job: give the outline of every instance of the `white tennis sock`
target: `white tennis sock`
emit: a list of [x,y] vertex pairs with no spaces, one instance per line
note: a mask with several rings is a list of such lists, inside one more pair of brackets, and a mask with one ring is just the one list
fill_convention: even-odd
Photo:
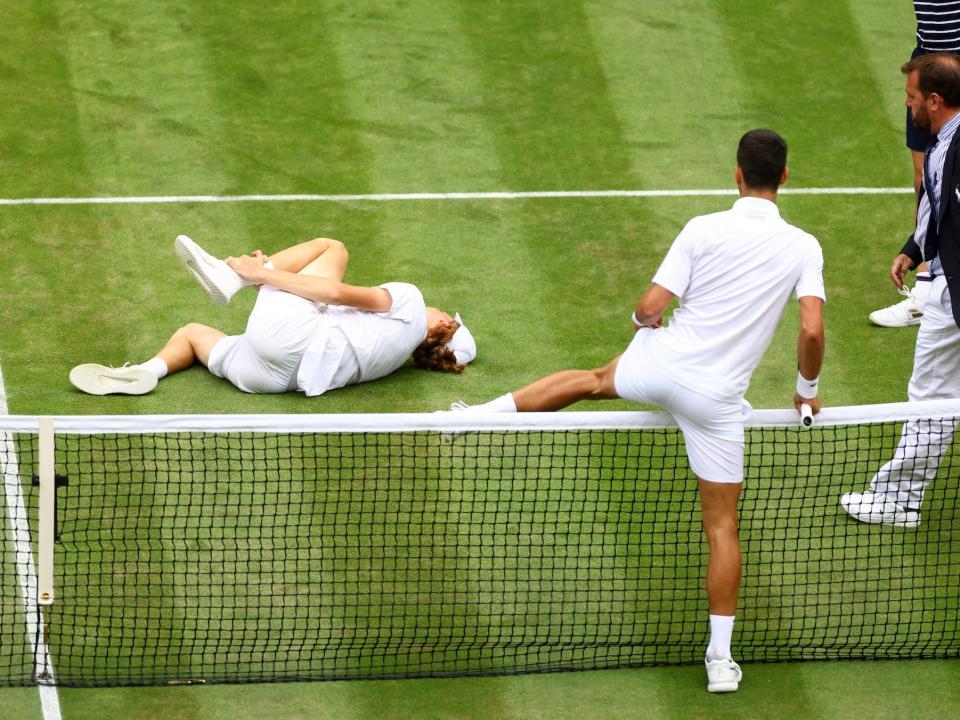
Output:
[[725,616],[709,614],[711,630],[710,642],[706,654],[708,659],[712,660],[730,658],[731,656],[731,642],[735,616]]
[[479,405],[470,406],[469,410],[474,411],[496,412],[511,413],[517,413],[517,408],[511,392],[487,402]]
[[164,378],[168,373],[168,368],[165,362],[157,356],[137,366],[153,374],[158,380]]

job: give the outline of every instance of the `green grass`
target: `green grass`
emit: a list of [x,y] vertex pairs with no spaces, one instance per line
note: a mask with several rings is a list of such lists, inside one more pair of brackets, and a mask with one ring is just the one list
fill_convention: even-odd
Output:
[[[3,4],[0,28],[0,198],[65,196],[697,188],[730,187],[736,139],[749,127],[773,126],[790,141],[791,186],[908,186],[912,173],[902,139],[902,79],[897,68],[911,50],[913,19],[907,2],[881,7],[865,0],[832,3],[683,0],[669,4],[561,0],[527,3],[399,0],[250,3],[39,1]],[[370,203],[0,207],[4,279],[0,289],[0,354],[10,412],[19,414],[210,413],[432,411],[456,399],[483,400],[560,368],[603,364],[629,342],[629,309],[687,218],[729,206],[730,198]],[[400,278],[420,285],[429,303],[464,314],[479,342],[480,358],[461,376],[437,376],[405,368],[388,379],[317,398],[246,396],[198,368],[171,378],[144,398],[93,398],[74,392],[65,378],[78,362],[137,362],[152,354],[179,325],[194,320],[239,332],[252,297],[225,308],[211,307],[175,262],[171,239],[183,231],[223,255],[259,247],[268,252],[315,235],[336,236],[353,251],[348,279],[361,284]],[[259,717],[278,710],[289,717],[614,717],[644,712],[655,717],[888,717],[958,715],[958,660],[917,662],[751,665],[736,697],[706,697],[699,667],[465,680],[62,692],[65,717]],[[828,405],[904,400],[915,331],[872,329],[866,313],[897,300],[886,278],[890,260],[909,230],[913,200],[901,196],[783,196],[782,214],[821,239],[826,260],[828,349],[822,387]],[[791,308],[747,394],[755,407],[785,407],[792,395],[796,317]],[[38,717],[36,692],[0,690],[0,717]],[[950,507],[931,505],[948,522]]]

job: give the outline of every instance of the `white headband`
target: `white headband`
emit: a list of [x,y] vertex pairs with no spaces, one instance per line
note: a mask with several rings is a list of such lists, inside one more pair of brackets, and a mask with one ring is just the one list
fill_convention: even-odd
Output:
[[458,364],[467,364],[476,358],[477,352],[476,343],[471,333],[462,322],[458,312],[454,319],[460,326],[453,335],[447,346],[454,354]]

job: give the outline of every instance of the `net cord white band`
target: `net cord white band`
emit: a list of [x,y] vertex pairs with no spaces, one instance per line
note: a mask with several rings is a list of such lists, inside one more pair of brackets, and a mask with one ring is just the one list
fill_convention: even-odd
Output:
[[[62,416],[55,418],[57,434],[84,434],[107,433],[145,434],[183,432],[339,433],[344,432],[401,432],[424,431],[459,432],[494,430],[609,430],[677,427],[669,413],[637,411],[588,411],[549,413],[497,413],[463,412],[357,414],[208,415]],[[824,427],[945,417],[960,417],[960,399],[824,408],[817,416],[817,427]],[[797,427],[798,411],[791,409],[754,410],[746,421],[746,427]],[[2,416],[0,420],[0,431],[37,433],[39,418],[35,416]]]

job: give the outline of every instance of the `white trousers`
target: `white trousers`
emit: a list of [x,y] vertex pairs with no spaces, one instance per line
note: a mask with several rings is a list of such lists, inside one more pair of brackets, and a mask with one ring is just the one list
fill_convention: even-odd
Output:
[[[939,275],[933,280],[917,337],[913,369],[908,388],[909,401],[960,398],[960,331],[952,315],[951,302],[945,278]],[[950,449],[957,423],[954,419],[941,420],[931,419],[904,422],[899,445],[893,457],[873,477],[871,487],[874,492],[906,508],[919,509],[923,499],[925,489],[935,477],[942,457]]]

